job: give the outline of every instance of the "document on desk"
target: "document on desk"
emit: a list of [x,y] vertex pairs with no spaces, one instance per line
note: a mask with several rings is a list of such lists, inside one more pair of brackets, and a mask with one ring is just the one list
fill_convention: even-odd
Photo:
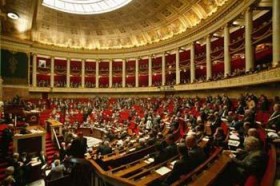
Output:
[[137,150],[135,149],[137,148],[132,148],[128,150],[131,152]]
[[235,134],[231,134],[229,137],[230,139],[235,140],[239,140],[240,138]]
[[164,175],[170,172],[172,170],[164,166],[160,168],[155,171],[157,173],[161,175]]
[[206,142],[210,141],[209,140],[209,138],[204,137],[202,140]]
[[51,171],[52,170],[46,170],[45,173],[46,176],[48,176]]
[[145,162],[145,163],[149,164],[154,162],[154,158],[149,158],[143,162]]
[[170,163],[170,167],[173,169],[174,166],[177,161],[178,160],[175,160]]
[[228,145],[231,146],[238,147],[240,144],[240,142],[235,140],[228,140]]

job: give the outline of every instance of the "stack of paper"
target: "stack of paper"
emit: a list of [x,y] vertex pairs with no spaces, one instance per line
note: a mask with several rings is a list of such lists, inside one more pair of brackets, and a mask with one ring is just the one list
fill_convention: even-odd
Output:
[[161,175],[164,175],[170,172],[172,170],[164,166],[160,168],[155,171],[157,173]]

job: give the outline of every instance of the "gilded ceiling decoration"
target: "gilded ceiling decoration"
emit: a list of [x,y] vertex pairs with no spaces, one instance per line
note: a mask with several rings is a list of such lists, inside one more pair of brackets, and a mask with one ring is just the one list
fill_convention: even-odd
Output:
[[14,11],[21,17],[17,20],[12,20],[7,18],[3,21],[2,34],[43,44],[76,49],[114,49],[138,47],[158,42],[163,40],[170,39],[174,36],[185,32],[189,29],[197,25],[205,19],[209,17],[230,0],[133,0],[125,6],[114,11],[106,13],[94,15],[80,15],[61,12],[42,5],[42,0],[18,0],[14,1],[10,0],[6,0],[6,4],[1,8],[2,12]]

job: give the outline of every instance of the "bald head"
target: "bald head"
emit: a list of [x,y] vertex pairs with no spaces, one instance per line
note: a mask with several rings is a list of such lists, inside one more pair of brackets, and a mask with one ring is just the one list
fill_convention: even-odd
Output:
[[196,139],[194,135],[190,135],[186,137],[185,141],[187,148],[194,148],[192,147],[196,146]]
[[248,131],[248,136],[252,136],[258,138],[259,138],[259,134],[256,128],[250,128]]

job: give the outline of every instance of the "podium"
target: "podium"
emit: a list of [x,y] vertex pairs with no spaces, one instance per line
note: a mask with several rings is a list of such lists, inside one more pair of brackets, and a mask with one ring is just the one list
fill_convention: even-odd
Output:
[[44,151],[45,153],[45,138],[46,132],[43,127],[39,126],[28,126],[27,129],[30,133],[26,134],[20,134],[18,130],[16,132],[13,138],[13,143],[14,151],[20,153],[20,154],[23,152],[30,153],[34,153],[37,155],[39,155],[41,151]]
[[61,136],[63,135],[62,132],[62,128],[63,124],[60,122],[56,120],[52,119],[48,119],[47,121],[47,125],[48,125],[46,128],[50,127],[51,133],[51,138],[53,142],[54,140],[54,133],[53,129],[54,130],[56,131],[58,128],[58,132],[57,136]]

